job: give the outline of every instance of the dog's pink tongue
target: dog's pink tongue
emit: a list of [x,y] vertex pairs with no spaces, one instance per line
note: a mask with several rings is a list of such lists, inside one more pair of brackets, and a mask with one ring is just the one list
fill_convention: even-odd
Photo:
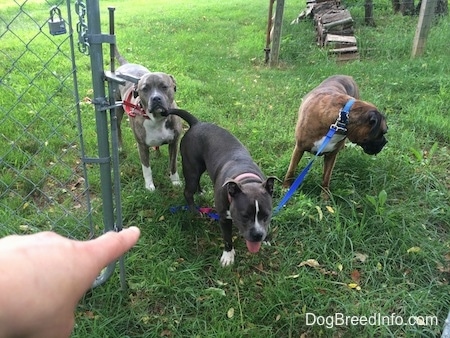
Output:
[[246,244],[249,251],[249,252],[254,253],[255,253],[259,251],[261,246],[261,242],[255,242],[247,241],[246,239]]

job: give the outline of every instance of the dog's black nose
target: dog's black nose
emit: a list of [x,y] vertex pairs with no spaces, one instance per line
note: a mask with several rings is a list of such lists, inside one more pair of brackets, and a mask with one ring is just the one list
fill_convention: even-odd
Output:
[[252,228],[250,231],[250,237],[251,241],[255,242],[259,242],[263,240],[265,234],[263,232],[259,231],[256,229]]
[[159,96],[153,96],[151,99],[153,103],[160,103],[162,102],[162,98]]

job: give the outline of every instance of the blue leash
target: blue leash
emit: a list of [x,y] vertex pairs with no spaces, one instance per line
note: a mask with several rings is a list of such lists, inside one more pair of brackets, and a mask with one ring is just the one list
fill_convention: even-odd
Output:
[[301,184],[308,173],[314,161],[322,152],[333,136],[337,131],[343,132],[344,134],[347,132],[348,116],[351,108],[355,101],[352,97],[345,105],[341,110],[338,118],[335,123],[330,126],[330,128],[317,152],[313,158],[309,162],[292,184],[287,192],[273,212],[274,215],[279,212],[281,208],[285,205],[295,192]]

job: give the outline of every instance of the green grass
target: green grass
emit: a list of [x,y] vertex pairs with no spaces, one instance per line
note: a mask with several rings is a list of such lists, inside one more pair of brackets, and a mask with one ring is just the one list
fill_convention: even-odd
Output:
[[[362,98],[373,103],[388,116],[388,144],[376,158],[364,154],[358,147],[349,145],[339,156],[331,182],[332,198],[325,202],[319,197],[323,161],[317,160],[305,182],[283,210],[272,219],[271,246],[264,246],[258,255],[249,255],[242,240],[236,239],[237,255],[234,267],[222,268],[219,263],[222,241],[218,224],[208,219],[191,219],[183,212],[171,214],[168,207],[185,204],[182,189],[172,187],[167,176],[167,148],[162,146],[162,157],[151,156],[156,192],[145,191],[134,138],[124,123],[125,150],[121,158],[123,224],[140,226],[143,236],[126,258],[128,292],[121,291],[116,274],[105,284],[87,293],[76,310],[75,337],[298,337],[438,337],[449,309],[449,244],[450,90],[448,48],[449,17],[444,17],[432,27],[423,58],[410,59],[417,18],[392,15],[389,1],[375,4],[376,28],[363,26],[363,2],[349,2],[362,61],[338,64],[315,45],[313,22],[307,20],[295,25],[289,24],[304,7],[286,2],[279,66],[271,69],[263,63],[268,3],[257,1],[129,1],[101,2],[103,29],[107,33],[107,6],[115,6],[117,44],[128,61],[175,75],[177,82],[177,103],[203,120],[213,122],[230,130],[246,145],[265,174],[284,178],[294,143],[294,129],[301,98],[325,78],[336,73],[353,75],[360,87]],[[77,216],[84,220],[83,208],[75,210],[70,190],[80,172],[78,139],[69,82],[64,82],[71,65],[60,61],[41,69],[62,36],[52,39],[34,38],[36,25],[15,22],[15,33],[34,42],[27,47],[35,52],[21,56],[23,48],[10,33],[0,37],[1,49],[17,59],[18,72],[5,73],[9,66],[0,70],[3,85],[0,104],[7,117],[2,117],[1,138],[15,142],[0,144],[2,159],[0,182],[11,190],[0,202],[0,234],[34,232],[50,228],[81,239],[86,237],[86,229],[76,224]],[[437,316],[440,324],[423,326],[306,326],[306,312],[328,317],[338,312],[350,316],[368,316],[379,313],[383,316]],[[83,133],[89,157],[96,154],[96,133],[92,106],[82,105]],[[92,97],[89,58],[76,52],[81,97]],[[101,188],[96,167],[88,167],[96,225],[101,232]],[[197,199],[198,204],[213,206],[212,188],[208,178],[204,177],[205,194]],[[45,22],[44,8],[32,2],[26,10]],[[51,204],[32,194],[34,190],[55,197]],[[312,268],[301,263],[314,259],[321,265]],[[285,192],[277,185],[275,204]],[[24,93],[16,108],[13,104],[17,92]],[[3,4],[1,9],[14,16],[14,10]],[[8,168],[13,167],[25,177],[19,177]],[[53,182],[67,182],[62,188]]]

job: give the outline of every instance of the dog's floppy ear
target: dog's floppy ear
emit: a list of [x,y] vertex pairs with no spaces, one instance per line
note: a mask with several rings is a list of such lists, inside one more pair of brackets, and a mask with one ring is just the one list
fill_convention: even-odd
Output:
[[238,194],[242,192],[241,187],[239,183],[231,179],[229,179],[221,186],[224,187],[226,186],[228,194],[232,197],[234,197]]
[[377,111],[373,110],[369,112],[369,124],[372,126],[376,125],[375,126],[380,124],[381,117],[381,113],[380,113]]
[[175,80],[174,76],[169,74],[169,76],[171,79],[173,83],[174,92],[176,92],[177,88],[176,80]]
[[282,182],[281,180],[274,176],[271,176],[267,178],[267,179],[263,184],[264,187],[271,196],[273,195],[274,188],[274,184],[275,180]]
[[375,110],[369,112],[369,125],[371,126],[370,137],[373,138],[377,136],[379,132],[379,130],[381,126],[382,120],[383,122],[384,117],[379,111]]

